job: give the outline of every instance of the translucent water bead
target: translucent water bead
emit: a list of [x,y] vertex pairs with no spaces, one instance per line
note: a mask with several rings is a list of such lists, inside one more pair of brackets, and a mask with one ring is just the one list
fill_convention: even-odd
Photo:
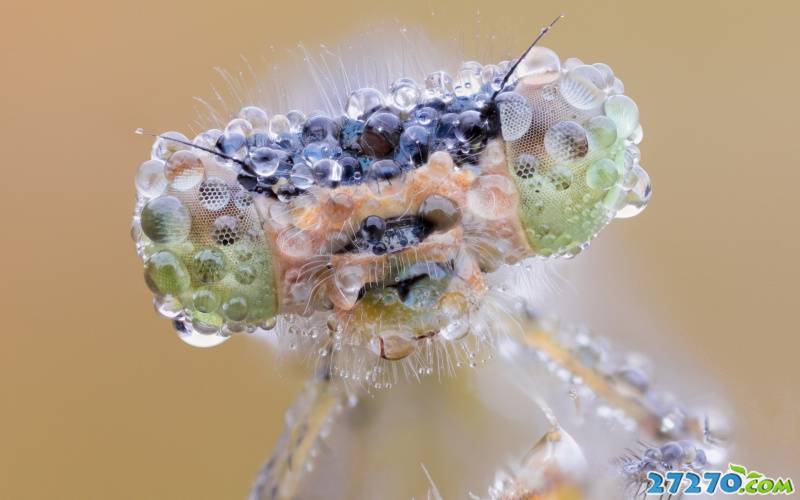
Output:
[[481,82],[485,85],[487,85],[494,91],[500,90],[500,85],[504,76],[504,74],[498,66],[494,65],[487,65],[482,68],[481,75]]
[[316,181],[325,186],[336,186],[342,180],[343,170],[342,165],[337,161],[332,159],[324,158],[314,163],[312,168],[312,172]]
[[268,130],[268,137],[273,141],[286,134],[290,133],[292,126],[287,115],[277,114],[269,119]]
[[165,164],[164,173],[167,181],[172,188],[180,191],[186,191],[192,189],[204,179],[205,175],[205,168],[201,160],[195,152],[186,150],[175,152]]
[[229,202],[231,197],[229,185],[221,179],[216,177],[211,177],[201,183],[198,189],[198,197],[203,207],[210,211],[217,211],[223,209]]
[[555,52],[550,49],[543,47],[534,47],[520,63],[515,70],[514,75],[517,79],[524,81],[525,83],[541,85],[553,82],[559,78],[561,69],[560,60]]
[[304,164],[295,164],[290,175],[290,180],[293,185],[301,189],[306,189],[310,187],[314,184],[314,176],[311,168]]
[[280,149],[268,147],[259,147],[250,151],[250,159],[253,169],[257,175],[264,177],[272,176],[278,169],[280,164],[288,158],[288,154],[284,151]]
[[481,86],[480,69],[477,70],[473,67],[469,66],[467,67],[463,67],[456,75],[454,82],[454,94],[459,97],[468,97],[478,92]]
[[158,296],[171,296],[176,297],[188,290],[191,285],[191,278],[189,272],[179,258],[172,253],[166,250],[162,250],[151,255],[147,262],[145,270],[145,279],[146,283],[152,292]]
[[198,251],[192,258],[191,266],[193,274],[198,281],[205,284],[215,283],[221,280],[226,274],[226,258],[224,253],[220,250],[216,248],[208,248]]
[[604,108],[606,116],[610,118],[616,123],[618,136],[622,138],[628,138],[634,133],[639,125],[639,111],[637,106],[633,100],[624,95],[613,95],[606,100]]
[[207,149],[212,149],[216,147],[217,142],[219,138],[222,134],[222,131],[218,129],[210,129],[200,133],[193,139],[192,143]]
[[303,127],[306,121],[306,116],[302,111],[296,110],[292,110],[287,113],[286,116],[289,121],[290,125],[290,133],[296,134],[302,132]]
[[236,118],[238,119],[231,120],[226,127],[224,133],[227,134],[239,134],[245,137],[249,136],[253,131],[253,126],[250,122],[246,120],[241,118]]
[[156,243],[180,243],[186,239],[191,228],[191,218],[188,210],[177,198],[170,196],[162,196],[151,200],[143,207],[141,214],[141,228],[146,236]]
[[390,87],[390,97],[393,105],[403,112],[410,112],[419,102],[421,93],[415,81],[407,78],[403,78],[394,82]]
[[617,130],[616,123],[608,117],[602,115],[591,118],[587,124],[586,127],[589,138],[590,146],[594,148],[604,149],[614,144],[617,139]]
[[547,152],[556,162],[569,162],[584,157],[588,151],[588,138],[585,130],[578,123],[571,121],[564,121],[554,124],[546,133],[544,139],[544,145]]
[[182,341],[191,346],[201,348],[205,348],[214,347],[226,341],[229,337],[215,333],[211,334],[202,333],[194,329],[190,323],[176,320],[174,324],[177,335]]
[[384,105],[384,97],[381,92],[373,88],[362,88],[352,92],[349,96],[345,109],[347,116],[355,120],[362,118],[369,114],[376,109]]
[[645,170],[639,165],[635,165],[625,177],[624,182],[624,186],[632,186],[623,198],[621,207],[616,213],[615,218],[628,218],[636,216],[645,209],[652,193],[652,187],[649,176]]
[[533,119],[533,110],[524,97],[514,92],[503,92],[497,96],[496,100],[500,116],[502,138],[507,141],[513,141],[521,138],[529,129]]
[[591,188],[599,190],[607,190],[614,186],[619,179],[619,172],[615,162],[607,158],[602,158],[591,165],[586,172],[586,184]]
[[247,121],[253,127],[251,129],[266,130],[268,125],[268,114],[262,109],[255,106],[246,106],[240,110],[238,117]]
[[428,75],[425,80],[425,97],[428,99],[441,99],[446,102],[450,101],[454,96],[453,78],[449,74],[443,71],[437,71]]
[[179,132],[171,131],[163,134],[154,142],[151,153],[151,159],[159,159],[165,161],[169,159],[175,152],[183,150],[189,149],[189,146],[169,139],[174,139],[188,142],[188,138]]
[[597,68],[587,65],[580,65],[570,70],[559,82],[559,89],[562,95],[567,102],[574,107],[583,110],[591,110],[597,108],[602,105],[605,99],[605,92],[603,91],[604,81],[603,75]]
[[154,160],[149,160],[144,162],[139,166],[135,180],[136,187],[139,194],[145,197],[150,198],[156,197],[162,194],[167,185],[167,180],[164,174],[165,162],[159,159]]
[[222,305],[223,312],[226,317],[232,321],[238,322],[246,319],[248,311],[248,305],[246,299],[240,296],[233,296]]

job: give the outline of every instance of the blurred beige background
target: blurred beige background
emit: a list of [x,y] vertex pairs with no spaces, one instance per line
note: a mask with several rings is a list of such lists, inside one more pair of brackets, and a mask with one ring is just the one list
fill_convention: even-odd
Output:
[[[153,130],[183,129],[195,118],[193,96],[209,96],[214,65],[238,67],[239,55],[269,60],[267,46],[290,47],[298,41],[334,43],[373,20],[392,18],[439,33],[468,35],[478,9],[484,30],[530,29],[513,35],[519,42],[507,52],[514,56],[540,26],[562,11],[569,16],[545,43],[563,56],[610,63],[640,107],[644,126],[643,161],[653,179],[656,195],[642,217],[614,224],[574,266],[579,282],[577,317],[617,326],[667,369],[718,380],[740,426],[736,459],[766,473],[799,477],[798,350],[800,337],[797,318],[800,240],[797,201],[800,179],[797,133],[799,66],[795,63],[800,6],[793,2],[551,2],[436,2],[436,16],[430,16],[431,2],[328,2],[317,5],[288,2],[76,2],[8,2],[0,15],[2,178],[0,182],[3,344],[0,348],[0,498],[232,499],[245,497],[254,473],[278,437],[283,413],[301,384],[296,376],[282,376],[268,348],[253,338],[237,338],[214,350],[196,350],[182,344],[154,312],[128,232],[134,197],[133,176],[137,164],[148,156],[149,141],[131,133],[138,126]],[[669,357],[651,349],[669,343]],[[639,328],[642,318],[659,327]]]

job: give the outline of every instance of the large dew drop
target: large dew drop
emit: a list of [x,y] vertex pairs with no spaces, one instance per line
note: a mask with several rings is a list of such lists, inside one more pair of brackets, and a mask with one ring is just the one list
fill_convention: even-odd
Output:
[[615,122],[617,126],[618,136],[622,138],[628,138],[634,133],[639,125],[639,111],[637,106],[633,100],[624,95],[614,95],[607,99],[604,106],[605,114]]
[[454,90],[452,77],[447,73],[443,71],[437,71],[428,75],[425,80],[425,97],[428,99],[441,99],[446,102],[449,102],[454,96]]
[[565,100],[574,107],[581,110],[591,110],[600,107],[603,103],[605,98],[605,94],[602,88],[604,82],[602,73],[596,68],[588,65],[581,65],[569,71],[559,82],[559,89]]
[[505,92],[498,95],[496,100],[500,116],[501,132],[504,140],[509,141],[513,141],[521,138],[529,129],[533,120],[533,110],[524,97],[514,92]]
[[628,218],[636,216],[645,209],[652,193],[652,188],[649,176],[645,170],[639,165],[635,165],[631,171],[626,175],[625,184],[633,186],[623,198],[624,204],[617,212],[615,218]]
[[413,79],[403,78],[396,81],[390,86],[391,98],[392,104],[402,111],[407,112],[411,111],[419,102],[421,93]]
[[177,319],[174,323],[177,335],[182,341],[191,346],[201,348],[205,348],[214,347],[224,342],[231,337],[216,333],[208,334],[202,333],[194,329],[190,323],[186,323]]
[[191,279],[188,271],[179,258],[169,251],[163,250],[150,256],[147,262],[145,272],[145,281],[153,293],[159,296],[177,296],[189,289],[191,283]]
[[186,239],[191,228],[191,218],[188,210],[177,198],[170,196],[162,196],[151,200],[143,207],[141,214],[141,228],[146,236],[156,243],[180,243]]
[[534,47],[519,64],[514,72],[514,76],[527,84],[541,85],[553,82],[558,79],[560,75],[561,65],[560,60],[556,53],[550,49],[543,47]]
[[144,162],[139,166],[135,180],[136,188],[140,195],[148,198],[152,198],[161,195],[167,186],[167,181],[164,175],[164,170],[165,162],[159,159],[154,160],[149,160]]
[[366,116],[376,109],[384,105],[384,97],[381,92],[373,88],[362,88],[352,92],[349,97],[346,106],[345,111],[348,117],[355,120],[362,118]]
[[203,180],[205,176],[205,168],[202,162],[196,153],[186,150],[182,150],[173,154],[166,163],[164,173],[169,185],[174,189],[180,191],[186,191],[193,188]]
[[553,160],[557,162],[568,162],[576,160],[586,156],[588,149],[588,140],[586,132],[578,123],[571,121],[563,121],[555,124],[546,132],[544,139],[544,145],[546,150]]

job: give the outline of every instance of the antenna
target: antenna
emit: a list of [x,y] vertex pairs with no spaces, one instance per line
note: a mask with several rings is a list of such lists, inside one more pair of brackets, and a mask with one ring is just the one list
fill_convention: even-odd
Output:
[[204,151],[222,158],[236,163],[247,168],[247,164],[243,161],[211,149],[182,140],[163,135],[146,132],[142,128],[138,128],[133,132],[138,135],[144,135],[171,141]]
[[503,79],[498,90],[493,94],[491,100],[494,100],[497,95],[501,92],[511,77],[518,66],[529,53],[560,19],[564,18],[564,14],[562,14],[557,17],[548,25],[542,28],[539,34],[522,54],[509,69]]

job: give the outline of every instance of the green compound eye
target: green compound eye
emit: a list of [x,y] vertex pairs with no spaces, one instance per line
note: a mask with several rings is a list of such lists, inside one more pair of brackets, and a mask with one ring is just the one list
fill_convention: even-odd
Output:
[[535,254],[542,256],[574,256],[587,246],[592,238],[614,217],[629,217],[643,210],[650,196],[651,189],[648,174],[638,165],[639,155],[637,145],[642,137],[638,107],[630,98],[621,94],[622,84],[605,65],[587,65],[573,60],[558,77],[546,83],[521,79],[515,88],[497,96],[502,135],[506,141],[508,167],[520,193],[519,217],[528,242]]
[[[137,232],[137,244],[145,258],[145,278],[149,287],[160,302],[167,301],[182,313],[178,318],[182,328],[194,333],[181,337],[196,345],[215,345],[207,337],[267,324],[273,321],[278,308],[275,273],[271,251],[265,238],[259,217],[250,194],[242,190],[232,170],[187,151],[170,152],[160,148],[159,152],[164,158],[147,162],[140,170],[137,186],[140,198],[138,221],[142,230]],[[182,168],[189,161],[191,168]],[[189,172],[191,176],[175,174]],[[159,167],[165,172],[156,172]]]

